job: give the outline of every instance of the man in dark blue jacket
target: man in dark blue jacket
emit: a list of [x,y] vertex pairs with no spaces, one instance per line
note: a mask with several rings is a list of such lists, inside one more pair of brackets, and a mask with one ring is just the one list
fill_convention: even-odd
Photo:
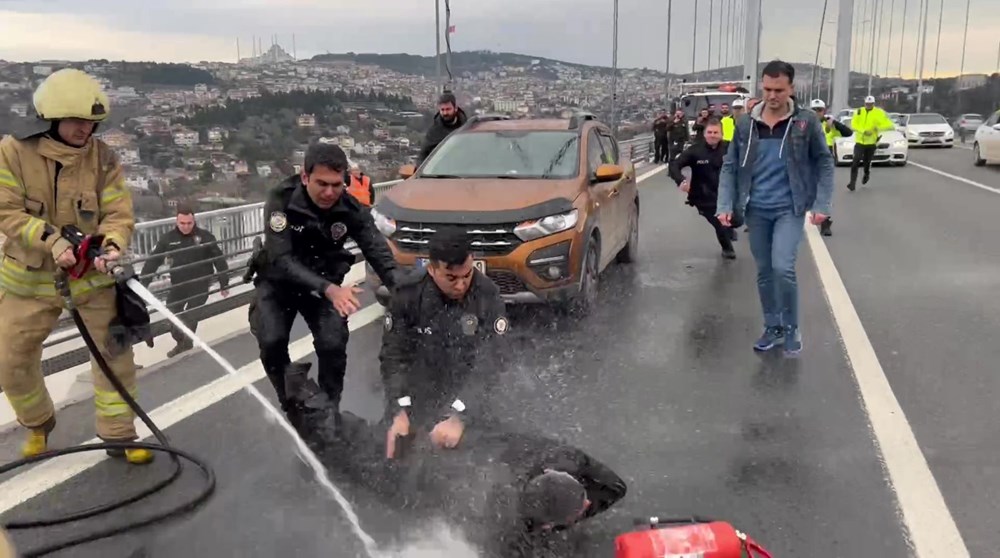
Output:
[[798,325],[798,294],[795,264],[807,212],[811,212],[811,223],[819,225],[829,218],[831,210],[834,162],[827,145],[820,121],[811,111],[797,107],[792,98],[795,70],[790,64],[776,60],[765,66],[762,77],[763,101],[739,119],[722,168],[717,208],[719,221],[726,226],[739,226],[745,219],[749,227],[749,243],[758,268],[757,282],[764,318],[764,332],[754,345],[754,349],[763,352],[783,343],[786,356],[797,356],[802,348],[802,337]]

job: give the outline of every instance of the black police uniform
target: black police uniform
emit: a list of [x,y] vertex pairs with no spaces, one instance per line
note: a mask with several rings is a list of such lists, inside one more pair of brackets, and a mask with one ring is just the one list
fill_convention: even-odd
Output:
[[489,415],[486,394],[502,365],[506,351],[501,339],[509,331],[504,304],[497,285],[475,269],[469,290],[461,301],[446,297],[427,273],[412,275],[397,287],[384,318],[384,332],[380,356],[381,370],[386,396],[386,419],[390,418],[405,408],[413,428],[432,428],[435,423],[457,413],[465,424],[486,420]]
[[[221,289],[227,289],[229,282],[229,268],[224,254],[218,244],[216,237],[210,232],[195,226],[190,234],[185,235],[175,228],[161,236],[150,256],[143,265],[143,270],[140,274],[152,274],[166,262],[169,268],[171,287],[168,293],[166,302],[168,309],[175,313],[192,310],[205,304],[208,298],[208,291],[216,273]],[[193,332],[197,327],[197,321],[189,314],[183,314],[179,317]],[[173,328],[172,333],[174,340],[181,344],[191,344],[180,330]],[[141,283],[145,286],[149,285],[154,277],[141,278]]]
[[343,246],[348,239],[353,239],[382,282],[392,289],[395,285],[396,264],[384,238],[376,228],[369,212],[350,195],[342,195],[333,207],[323,210],[311,200],[299,176],[295,174],[270,191],[264,210],[266,222],[264,248],[255,264],[258,274],[255,280],[256,296],[250,308],[250,326],[258,342],[262,363],[284,409],[289,411],[283,376],[290,359],[288,352],[289,336],[296,314],[301,314],[312,332],[318,360],[318,384],[335,404],[339,406],[346,366],[346,350],[349,334],[347,319],[341,316],[323,294],[329,285],[340,285],[355,262],[355,256]]

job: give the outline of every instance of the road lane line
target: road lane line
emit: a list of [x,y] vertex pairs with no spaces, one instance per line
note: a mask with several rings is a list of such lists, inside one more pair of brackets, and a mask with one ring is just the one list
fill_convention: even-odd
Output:
[[[38,465],[0,484],[0,515],[34,497],[82,473],[108,458],[103,452],[87,452],[57,458]],[[237,377],[227,374],[154,409],[149,415],[157,426],[164,430],[240,391],[243,387],[267,377],[259,360],[258,360],[239,369]],[[371,304],[349,317],[349,330],[355,331],[379,319],[384,313],[384,307],[378,304]],[[289,355],[292,361],[304,358],[314,352],[312,335],[308,335],[289,344]],[[152,435],[144,424],[136,423],[139,439],[149,439]],[[98,437],[84,443],[100,443]],[[185,446],[182,440],[178,446]]]
[[[0,513],[3,513],[91,468],[107,458],[102,452],[91,452],[71,455],[43,463],[0,484]],[[219,402],[250,384],[265,378],[265,374],[258,360],[239,369],[239,376],[226,375],[187,393],[161,406],[149,413],[154,422],[163,430]],[[349,318],[349,329],[353,331],[373,322],[384,314],[384,307],[374,303]],[[313,352],[311,334],[289,344],[289,354],[292,361],[306,357]],[[666,165],[658,165],[636,178],[636,183],[641,183],[666,169]],[[152,435],[144,425],[138,424],[137,429],[140,439],[147,439]],[[93,438],[85,443],[98,443],[99,439]]]
[[816,227],[806,224],[806,235],[826,297],[857,383],[883,463],[898,504],[908,536],[918,558],[964,558],[970,555],[923,453],[895,395],[831,256]]
[[1000,194],[1000,189],[991,187],[956,175],[952,174],[915,162],[911,159],[908,163],[917,167],[937,174],[981,189],[996,194]]

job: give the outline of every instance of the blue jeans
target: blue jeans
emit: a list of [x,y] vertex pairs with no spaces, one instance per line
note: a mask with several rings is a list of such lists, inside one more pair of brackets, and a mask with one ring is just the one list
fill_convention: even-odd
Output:
[[757,266],[757,285],[766,327],[789,326],[798,327],[798,299],[796,269],[797,252],[803,236],[805,215],[796,216],[791,208],[775,210],[749,208],[746,215],[746,222],[749,228],[749,241],[751,250]]

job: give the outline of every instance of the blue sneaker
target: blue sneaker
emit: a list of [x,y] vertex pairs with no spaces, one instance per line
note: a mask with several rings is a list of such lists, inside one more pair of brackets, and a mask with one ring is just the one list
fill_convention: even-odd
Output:
[[802,337],[799,328],[794,326],[790,326],[785,329],[784,340],[784,352],[786,357],[796,357],[802,352]]
[[756,352],[766,352],[783,343],[785,338],[785,333],[783,328],[779,326],[774,326],[770,327],[766,327],[761,337],[754,343],[753,348]]

